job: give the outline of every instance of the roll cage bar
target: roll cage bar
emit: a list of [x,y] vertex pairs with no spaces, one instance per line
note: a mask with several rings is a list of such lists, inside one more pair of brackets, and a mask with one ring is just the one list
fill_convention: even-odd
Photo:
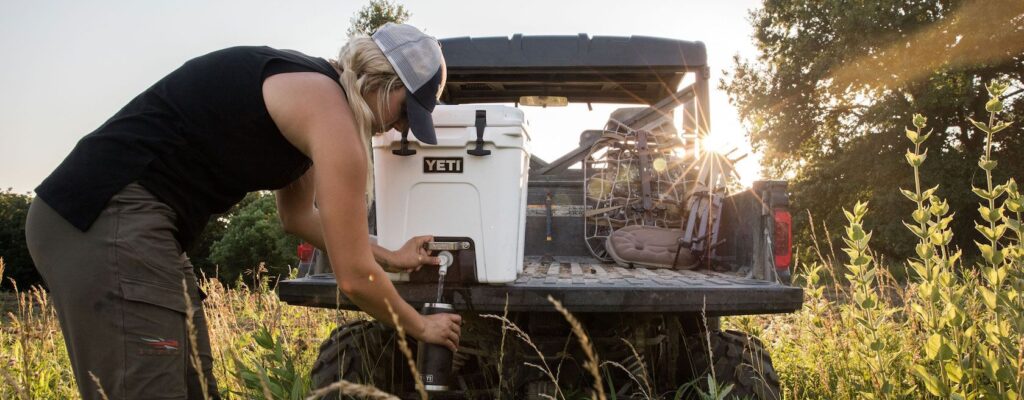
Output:
[[[578,35],[574,36],[526,36],[517,34],[510,37],[459,37],[440,40],[447,65],[447,81],[441,100],[448,104],[485,103],[518,103],[521,96],[559,96],[575,103],[618,103],[647,105],[646,109],[618,123],[625,130],[642,130],[658,124],[677,107],[683,107],[683,134],[701,138],[710,132],[709,105],[709,71],[704,43],[642,36],[623,37]],[[595,137],[535,171],[530,175],[557,175],[583,159],[596,139]],[[695,82],[680,89],[679,85],[688,73],[695,74]]]

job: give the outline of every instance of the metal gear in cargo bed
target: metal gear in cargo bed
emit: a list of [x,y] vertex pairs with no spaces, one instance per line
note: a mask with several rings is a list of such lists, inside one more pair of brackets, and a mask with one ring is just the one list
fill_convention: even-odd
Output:
[[594,257],[607,261],[611,260],[605,247],[608,236],[617,229],[631,225],[640,225],[679,229],[683,216],[683,204],[693,183],[694,176],[688,168],[687,156],[692,156],[692,145],[689,151],[669,121],[652,130],[633,130],[619,122],[627,113],[631,114],[643,108],[616,109],[601,136],[591,147],[583,161],[584,181],[584,204],[586,211],[584,220],[585,240],[588,248]]

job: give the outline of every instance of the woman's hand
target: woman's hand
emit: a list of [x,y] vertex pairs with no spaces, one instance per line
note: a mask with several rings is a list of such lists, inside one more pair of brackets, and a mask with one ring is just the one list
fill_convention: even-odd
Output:
[[459,314],[442,313],[424,316],[423,331],[414,336],[418,341],[444,346],[455,352],[457,351],[461,332],[461,326],[462,319]]
[[387,272],[409,272],[418,270],[424,265],[439,265],[441,260],[437,257],[431,257],[425,245],[433,240],[432,236],[426,235],[414,237],[409,240],[399,249],[393,252],[383,267]]

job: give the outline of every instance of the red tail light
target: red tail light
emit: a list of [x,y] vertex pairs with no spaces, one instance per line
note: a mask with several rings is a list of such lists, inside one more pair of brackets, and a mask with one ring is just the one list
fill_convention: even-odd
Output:
[[312,260],[314,252],[314,247],[309,243],[303,242],[297,246],[297,255],[301,262],[309,262]]
[[772,238],[774,246],[773,251],[775,259],[775,265],[778,270],[784,270],[789,269],[792,259],[792,226],[791,213],[787,210],[779,208],[774,210],[774,234]]

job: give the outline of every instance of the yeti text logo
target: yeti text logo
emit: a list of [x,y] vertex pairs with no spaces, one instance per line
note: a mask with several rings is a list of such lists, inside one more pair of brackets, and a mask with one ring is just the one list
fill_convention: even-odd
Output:
[[423,159],[423,173],[463,173],[463,158],[459,157],[447,157],[433,158],[427,157]]

